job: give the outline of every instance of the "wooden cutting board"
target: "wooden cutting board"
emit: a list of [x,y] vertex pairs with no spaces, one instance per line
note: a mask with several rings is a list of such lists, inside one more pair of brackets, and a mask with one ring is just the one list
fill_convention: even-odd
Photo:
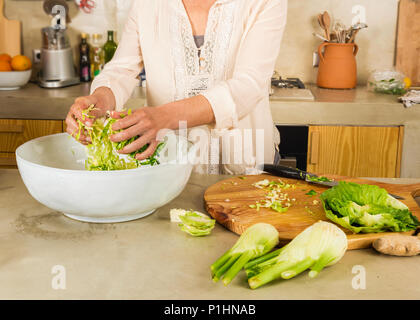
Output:
[[396,58],[396,69],[404,73],[408,77],[410,77],[413,83],[413,86],[420,86],[420,9],[420,0],[400,0],[399,9],[397,43]]
[[0,0],[0,53],[6,53],[13,57],[14,56],[21,54],[21,25],[20,21],[14,20],[9,20],[5,18],[4,13],[4,0]]
[[[259,175],[255,176],[247,176],[242,179],[238,177],[226,179],[211,186],[206,190],[204,197],[206,208],[211,216],[227,228],[237,234],[241,234],[248,227],[256,223],[263,222],[272,224],[279,231],[281,243],[287,243],[295,237],[306,228],[320,220],[330,221],[326,218],[319,195],[327,189],[321,186],[291,179],[281,178],[283,182],[296,185],[295,189],[289,188],[284,191],[290,199],[296,199],[296,201],[291,201],[292,205],[286,213],[279,213],[267,208],[262,208],[258,211],[248,207],[265,198],[266,191],[256,188],[253,183],[263,180],[278,181],[279,177],[267,175]],[[420,195],[420,184],[406,185],[387,184],[356,178],[349,178],[327,175],[327,176],[336,180],[344,180],[364,184],[373,184],[384,188],[389,192],[404,197],[403,202],[409,207],[410,211],[420,219],[420,208],[414,198]],[[393,233],[353,234],[350,230],[343,229],[348,236],[349,249],[358,249],[370,247],[374,240],[385,235]],[[310,196],[305,194],[312,190],[316,191],[318,195]],[[411,234],[415,231],[406,233]]]

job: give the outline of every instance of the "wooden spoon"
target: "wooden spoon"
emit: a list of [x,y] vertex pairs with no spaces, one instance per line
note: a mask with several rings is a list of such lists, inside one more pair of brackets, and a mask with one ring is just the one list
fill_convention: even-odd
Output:
[[319,13],[317,19],[318,17],[318,22],[320,26],[324,31],[325,28],[324,27],[322,15],[323,14]]
[[322,14],[319,14],[318,17],[318,22],[320,26],[324,32],[325,38],[326,38],[328,42],[329,41],[328,37],[328,33],[325,26],[323,21],[323,17]]
[[330,16],[326,10],[322,15],[322,19],[324,27],[326,33],[326,37],[330,42],[330,30],[331,20]]

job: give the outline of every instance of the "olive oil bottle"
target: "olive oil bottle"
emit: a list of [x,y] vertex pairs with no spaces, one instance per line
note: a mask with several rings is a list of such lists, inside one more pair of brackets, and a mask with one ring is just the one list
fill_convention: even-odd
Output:
[[101,42],[102,35],[98,34],[93,34],[91,44],[90,60],[91,66],[91,76],[93,80],[101,71],[102,71],[104,63],[104,52],[102,47]]
[[105,63],[108,63],[113,57],[117,48],[117,45],[115,41],[114,40],[114,31],[108,31],[108,39],[103,48],[104,52],[104,57]]

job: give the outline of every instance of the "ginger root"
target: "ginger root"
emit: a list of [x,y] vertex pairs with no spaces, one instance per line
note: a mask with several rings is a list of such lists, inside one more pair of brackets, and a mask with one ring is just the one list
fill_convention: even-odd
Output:
[[399,256],[414,256],[420,254],[420,238],[414,236],[394,235],[390,235],[392,236],[383,237],[375,240],[372,245],[379,252],[390,255]]

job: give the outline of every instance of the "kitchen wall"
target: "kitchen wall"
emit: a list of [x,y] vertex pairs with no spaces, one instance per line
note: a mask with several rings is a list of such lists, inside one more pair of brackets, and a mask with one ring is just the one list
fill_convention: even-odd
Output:
[[361,13],[369,27],[359,32],[356,43],[360,46],[357,58],[358,64],[358,78],[360,83],[365,83],[371,70],[393,67],[394,63],[398,9],[398,0],[289,0],[288,20],[280,54],[275,69],[286,76],[294,76],[302,78],[307,82],[316,82],[316,70],[312,66],[312,55],[322,41],[313,36],[312,32],[322,33],[317,21],[317,13],[326,10],[332,15],[333,19],[339,19],[346,25],[350,25],[353,19],[358,17],[358,13],[352,14],[352,8],[357,9],[359,4],[364,9]]
[[[321,33],[315,16],[321,11],[327,10],[336,18],[349,25],[357,14],[351,12],[354,7],[360,4],[365,10],[364,15],[369,28],[360,32],[357,39],[360,49],[358,56],[358,71],[360,83],[365,83],[370,71],[374,69],[388,68],[393,66],[394,58],[396,27],[398,7],[398,0],[289,0],[288,22],[280,54],[276,64],[276,70],[285,77],[299,77],[306,82],[314,82],[316,78],[316,70],[312,66],[312,54],[321,42],[311,34],[315,31]],[[69,26],[70,41],[75,48],[79,41],[79,32],[92,33],[96,32],[105,34],[106,29],[121,30],[129,7],[132,0],[96,0],[97,6],[92,14],[86,14],[78,10],[73,1],[69,1],[70,15],[73,21]],[[41,48],[41,28],[50,24],[50,18],[42,11],[42,1],[5,0],[5,12],[8,19],[21,19],[23,27],[23,36],[24,54],[30,56],[33,48]]]
[[[102,33],[104,42],[106,35],[106,30],[121,30],[125,20],[132,0],[95,0],[96,6],[92,14],[87,14],[77,8],[76,4],[72,1],[67,1],[69,8],[69,14],[72,20],[68,27],[68,34],[75,53],[79,52],[77,46],[80,41],[80,33],[85,32],[90,34],[95,33]],[[32,50],[36,48],[40,48],[42,44],[41,31],[42,28],[50,25],[51,17],[45,14],[42,7],[43,1],[39,0],[26,1],[24,0],[5,0],[5,14],[8,19],[16,19],[22,21],[23,45],[24,54],[32,58]]]

